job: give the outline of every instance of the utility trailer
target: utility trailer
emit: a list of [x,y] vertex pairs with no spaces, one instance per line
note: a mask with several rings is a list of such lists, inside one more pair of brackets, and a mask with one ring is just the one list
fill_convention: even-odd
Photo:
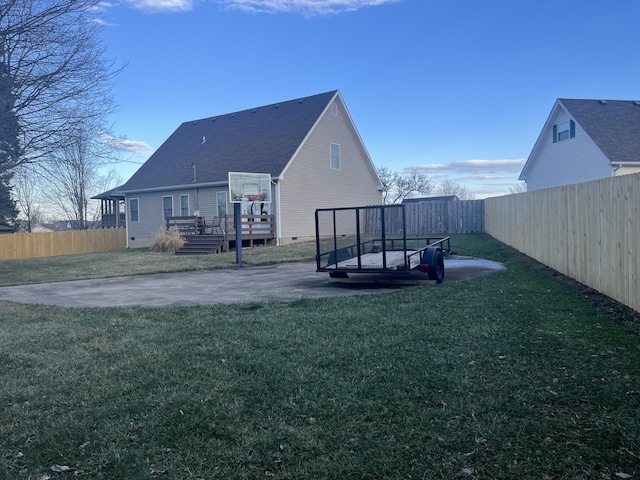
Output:
[[317,209],[315,213],[316,233],[316,259],[318,272],[328,272],[332,281],[349,281],[351,274],[357,274],[357,279],[365,277],[373,282],[384,281],[391,283],[422,283],[426,280],[440,284],[444,279],[444,257],[450,253],[450,237],[429,237],[414,233],[409,235],[405,210],[405,205],[391,205]]

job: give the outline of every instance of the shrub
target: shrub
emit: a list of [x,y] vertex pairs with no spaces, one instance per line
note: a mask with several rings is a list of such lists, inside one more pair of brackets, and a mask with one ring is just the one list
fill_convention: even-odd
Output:
[[168,230],[162,230],[156,233],[154,237],[154,243],[151,249],[153,252],[164,253],[174,253],[185,244],[185,239],[182,237],[177,229],[173,228]]

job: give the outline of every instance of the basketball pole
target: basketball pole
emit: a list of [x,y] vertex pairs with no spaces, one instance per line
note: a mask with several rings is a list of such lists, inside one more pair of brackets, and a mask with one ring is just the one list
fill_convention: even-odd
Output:
[[234,205],[234,225],[236,236],[235,234],[236,250],[236,262],[238,265],[242,265],[242,233],[241,210],[241,203],[237,202]]

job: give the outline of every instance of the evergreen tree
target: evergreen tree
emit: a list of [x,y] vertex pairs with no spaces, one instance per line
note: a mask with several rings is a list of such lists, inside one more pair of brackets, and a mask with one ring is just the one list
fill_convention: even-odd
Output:
[[15,226],[18,213],[16,206],[16,203],[12,196],[10,187],[7,182],[3,181],[0,177],[0,225],[4,225]]
[[0,224],[15,225],[16,218],[18,213],[11,189],[10,181],[13,175],[13,169],[18,164],[20,157],[20,149],[19,142],[20,132],[18,120],[14,112],[15,96],[12,77],[6,64],[0,61]]

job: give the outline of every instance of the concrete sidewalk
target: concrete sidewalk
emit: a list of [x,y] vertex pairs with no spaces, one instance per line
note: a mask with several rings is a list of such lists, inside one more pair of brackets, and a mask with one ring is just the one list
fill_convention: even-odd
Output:
[[[395,285],[343,284],[329,282],[329,274],[315,272],[315,263],[295,263],[260,267],[245,267],[234,269],[200,271],[98,279],[7,287],[0,288],[0,300],[72,307],[81,307],[197,305],[273,301],[292,301],[297,299],[386,293],[396,291],[399,287]],[[500,264],[479,259],[445,259],[445,282],[465,280],[505,268]],[[423,288],[439,288],[436,286],[426,286]]]

